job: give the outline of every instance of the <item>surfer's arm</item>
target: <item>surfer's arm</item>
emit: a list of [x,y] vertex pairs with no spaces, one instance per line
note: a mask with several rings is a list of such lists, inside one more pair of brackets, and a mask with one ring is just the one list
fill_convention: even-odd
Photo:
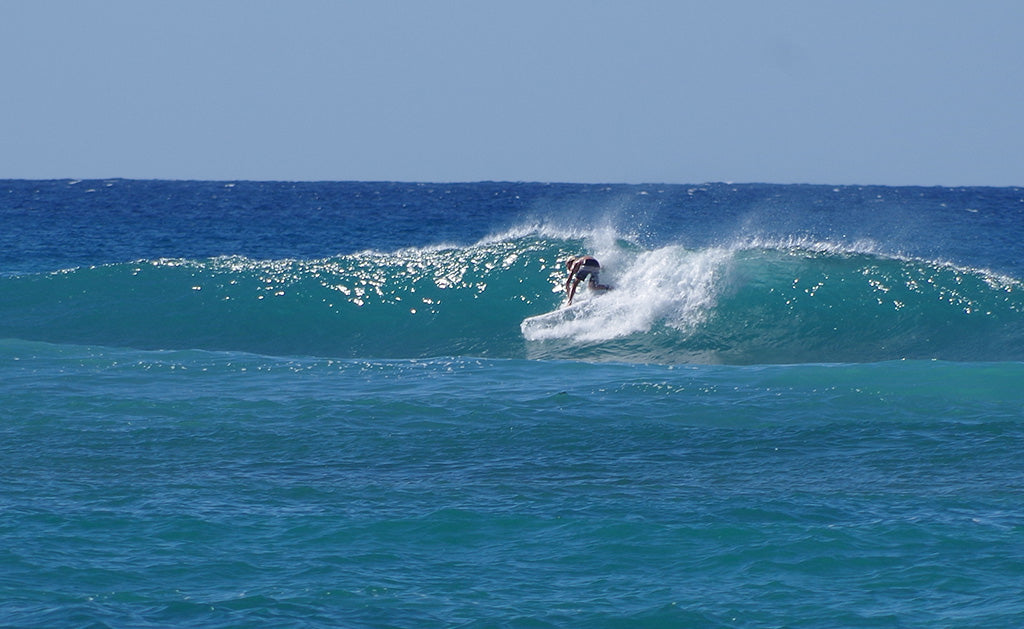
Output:
[[580,281],[579,278],[570,277],[566,285],[566,290],[568,297],[568,304],[572,304],[571,303]]
[[568,303],[570,304],[578,286],[580,279],[576,276],[582,263],[582,261],[577,261],[569,267],[569,274],[565,286],[565,290],[568,296]]

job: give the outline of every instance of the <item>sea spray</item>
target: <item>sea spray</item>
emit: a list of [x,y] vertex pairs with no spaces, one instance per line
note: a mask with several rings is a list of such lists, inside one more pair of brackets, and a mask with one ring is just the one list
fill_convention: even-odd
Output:
[[714,304],[718,281],[724,271],[723,265],[728,258],[727,252],[715,249],[690,253],[677,245],[638,253],[621,253],[603,266],[602,280],[613,285],[610,291],[592,293],[583,288],[580,293],[578,310],[570,316],[546,318],[543,322],[528,319],[521,325],[524,336],[531,341],[570,339],[585,344],[610,340],[650,331],[655,325],[666,324],[684,331],[693,329],[710,311]]

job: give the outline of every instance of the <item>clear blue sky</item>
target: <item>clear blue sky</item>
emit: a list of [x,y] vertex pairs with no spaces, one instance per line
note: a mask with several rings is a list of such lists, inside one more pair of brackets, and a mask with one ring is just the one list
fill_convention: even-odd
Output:
[[599,0],[431,1],[256,0],[0,0],[0,178],[107,178],[461,181],[491,180],[697,183],[709,181],[917,185],[1024,185],[1024,3],[1020,0],[705,0]]

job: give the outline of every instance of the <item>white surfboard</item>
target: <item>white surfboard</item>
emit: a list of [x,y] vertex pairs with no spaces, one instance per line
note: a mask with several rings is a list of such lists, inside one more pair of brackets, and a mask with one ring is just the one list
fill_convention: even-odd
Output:
[[562,305],[553,311],[526,318],[521,323],[521,331],[527,339],[536,338],[546,331],[586,316],[591,309],[587,307],[588,301],[578,301],[570,305]]

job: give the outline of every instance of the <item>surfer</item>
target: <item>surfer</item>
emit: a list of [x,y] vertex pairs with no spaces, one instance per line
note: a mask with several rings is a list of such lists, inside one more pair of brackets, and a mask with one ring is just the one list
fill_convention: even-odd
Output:
[[593,290],[609,290],[610,286],[599,284],[600,265],[597,259],[590,256],[582,256],[580,257],[571,257],[566,260],[566,266],[569,274],[565,287],[568,297],[568,304],[571,304],[579,283],[587,278],[589,287]]

